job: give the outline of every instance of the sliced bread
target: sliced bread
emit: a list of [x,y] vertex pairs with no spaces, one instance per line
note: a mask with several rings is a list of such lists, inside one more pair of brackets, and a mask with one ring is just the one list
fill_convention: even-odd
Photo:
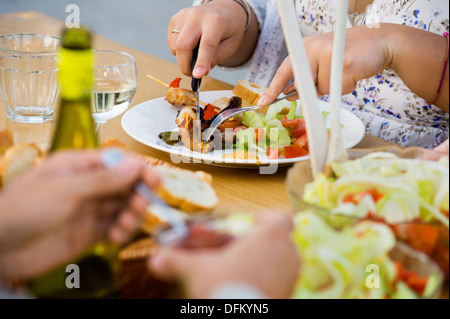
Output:
[[233,94],[239,97],[243,100],[243,104],[246,106],[255,106],[258,102],[267,89],[255,83],[247,81],[241,80],[235,85],[233,92]]
[[[141,228],[143,231],[149,234],[154,234],[160,229],[164,227],[169,225],[166,215],[161,211],[161,206],[153,204],[149,204],[146,211]],[[187,220],[190,217],[185,213],[175,208],[171,208],[172,213],[176,216],[181,219]]]
[[189,213],[208,211],[214,209],[218,202],[217,196],[213,188],[210,183],[209,176],[208,180],[205,178],[206,174],[200,174],[187,170],[183,170],[162,166],[158,166],[154,168],[161,178],[161,184],[155,192],[173,207]]
[[32,144],[19,144],[14,146],[7,149],[4,155],[0,160],[0,188],[4,188],[10,184],[29,170],[39,159],[41,155],[41,151],[36,145]]

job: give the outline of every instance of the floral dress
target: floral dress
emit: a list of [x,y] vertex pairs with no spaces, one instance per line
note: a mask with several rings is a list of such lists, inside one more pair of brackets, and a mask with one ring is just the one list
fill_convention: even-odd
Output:
[[[404,146],[418,146],[432,148],[444,142],[449,136],[449,114],[430,104],[409,90],[397,74],[393,70],[387,69],[381,73],[371,78],[359,82],[354,92],[343,97],[348,109],[358,116],[365,125],[367,133]],[[378,23],[393,23],[405,25],[435,33],[440,35],[449,30],[449,0],[376,0],[361,14],[349,14],[348,21],[348,26],[372,25]],[[277,9],[276,0],[248,0],[259,20],[261,33],[256,50],[250,64],[247,80],[254,81],[267,87],[279,66],[287,55],[287,51]],[[334,26],[337,0],[297,0],[297,9],[301,28],[303,36],[310,36],[333,31]]]

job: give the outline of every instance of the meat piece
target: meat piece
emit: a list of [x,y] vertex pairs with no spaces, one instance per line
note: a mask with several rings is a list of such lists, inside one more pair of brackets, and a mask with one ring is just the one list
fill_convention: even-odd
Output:
[[234,129],[240,126],[242,126],[242,121],[243,120],[239,119],[232,118],[219,125],[219,129],[222,133],[225,132],[226,129],[232,129],[234,132]]
[[173,105],[186,106],[194,106],[196,105],[195,98],[195,93],[190,90],[185,89],[181,88],[171,87],[169,89],[165,99],[167,101],[171,104]]
[[191,130],[193,126],[193,122],[197,119],[195,109],[191,107],[185,107],[179,111],[176,119],[176,123],[177,127],[181,128],[185,128],[187,130]]

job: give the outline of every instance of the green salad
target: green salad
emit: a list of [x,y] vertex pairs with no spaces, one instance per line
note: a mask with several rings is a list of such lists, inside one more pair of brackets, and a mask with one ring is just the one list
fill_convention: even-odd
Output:
[[365,157],[340,163],[332,163],[333,177],[328,177],[322,174],[305,187],[303,198],[305,202],[327,209],[332,214],[344,215],[359,218],[365,218],[369,217],[383,220],[390,224],[395,224],[418,220],[428,222],[438,221],[448,227],[449,223],[449,160],[444,158],[437,162],[406,159],[401,159],[391,153],[375,153]]
[[[269,107],[265,115],[254,111],[250,111],[243,114],[242,122],[246,128],[237,132],[237,138],[236,147],[237,151],[243,151],[253,153],[262,158],[267,157],[268,159],[289,158],[293,158],[305,156],[309,154],[308,139],[306,132],[306,126],[302,111],[297,102],[292,102],[282,101]],[[324,118],[330,113],[328,112],[322,112]],[[285,110],[289,110],[288,114]]]
[[[313,212],[304,212],[296,215],[294,220],[295,224],[293,239],[298,249],[301,261],[301,268],[292,298],[304,299],[342,299],[346,298],[369,299],[389,298],[400,299],[417,298],[421,295],[429,295],[436,286],[438,277],[433,275],[427,278],[422,278],[416,274],[404,270],[401,265],[392,261],[388,254],[394,247],[396,243],[395,236],[389,227],[383,224],[370,221],[364,221],[340,231],[335,230]],[[376,267],[377,272],[373,272]],[[379,277],[375,277],[378,273]]]

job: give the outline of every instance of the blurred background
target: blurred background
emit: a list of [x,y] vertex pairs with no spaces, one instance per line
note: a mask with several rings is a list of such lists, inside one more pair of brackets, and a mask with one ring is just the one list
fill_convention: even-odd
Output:
[[[37,11],[65,21],[68,14],[65,11],[68,4],[77,4],[80,8],[81,23],[92,29],[96,33],[102,36],[166,60],[176,63],[176,58],[170,53],[167,43],[167,30],[170,18],[181,9],[192,5],[193,0],[0,0],[0,14],[17,11]],[[246,69],[234,70],[226,70],[217,68],[212,71],[211,76],[234,85],[239,79],[243,79],[246,73]]]

